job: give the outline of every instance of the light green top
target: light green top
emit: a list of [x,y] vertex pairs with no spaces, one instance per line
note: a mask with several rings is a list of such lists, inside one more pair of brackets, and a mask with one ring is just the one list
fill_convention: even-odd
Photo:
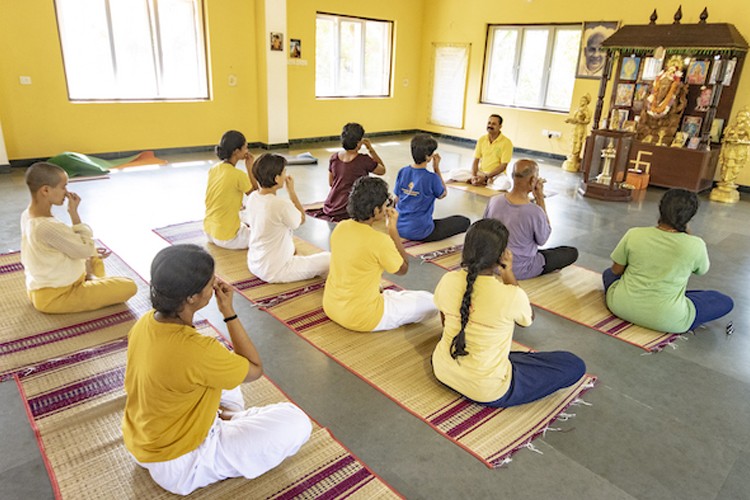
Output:
[[695,306],[685,295],[688,280],[691,274],[703,275],[709,270],[709,260],[705,243],[701,238],[687,234],[667,232],[654,227],[629,229],[610,256],[613,261],[626,267],[621,279],[613,283],[606,293],[607,306],[617,316],[633,323],[659,331],[678,333],[687,331],[695,318]]

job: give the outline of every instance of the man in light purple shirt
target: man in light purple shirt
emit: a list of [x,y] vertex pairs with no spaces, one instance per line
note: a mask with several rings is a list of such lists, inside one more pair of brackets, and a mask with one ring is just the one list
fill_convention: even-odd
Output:
[[[563,268],[575,262],[579,256],[576,248],[567,246],[545,249],[537,248],[546,243],[551,233],[551,228],[545,205],[543,189],[544,180],[539,178],[538,166],[533,160],[521,159],[513,165],[513,189],[506,194],[492,197],[485,210],[484,217],[497,219],[505,225],[509,232],[508,247],[513,255],[513,271],[517,279],[528,279]],[[529,200],[529,193],[533,193],[534,203]]]

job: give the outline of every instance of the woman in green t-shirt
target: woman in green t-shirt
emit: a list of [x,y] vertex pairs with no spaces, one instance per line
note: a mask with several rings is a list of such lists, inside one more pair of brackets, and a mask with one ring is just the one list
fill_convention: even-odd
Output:
[[689,234],[687,226],[697,211],[699,204],[697,195],[684,189],[671,189],[664,194],[659,205],[660,216],[656,227],[632,228],[627,231],[611,255],[614,264],[602,274],[608,308],[617,316],[632,323],[659,331],[678,333],[693,330],[704,323],[722,317],[732,310],[734,301],[728,296],[714,290],[686,290],[688,279],[692,274],[703,275],[709,270],[709,261],[705,243],[700,237]]

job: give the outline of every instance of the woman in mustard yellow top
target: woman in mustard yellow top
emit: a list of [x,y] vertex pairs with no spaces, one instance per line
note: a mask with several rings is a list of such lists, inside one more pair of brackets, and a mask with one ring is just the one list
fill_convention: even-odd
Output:
[[[262,361],[233,309],[231,287],[215,279],[213,258],[201,247],[194,245],[176,245],[159,251],[151,266],[151,299],[154,309],[138,320],[129,333],[125,387],[127,397],[122,428],[125,445],[138,464],[147,469],[155,482],[172,493],[186,495],[199,488],[230,477],[254,478],[277,466],[286,458],[294,454],[310,438],[311,426],[308,417],[292,403],[281,403],[264,407],[245,409],[239,384],[257,379],[262,375]],[[194,313],[205,307],[214,295],[230,334],[234,352],[228,350],[214,338],[199,334],[193,326]]]
[[483,219],[474,223],[467,231],[462,256],[462,269],[448,273],[439,281],[434,294],[435,303],[440,311],[444,327],[442,336],[433,353],[432,360],[434,374],[439,381],[478,403],[494,407],[510,407],[534,401],[575,383],[585,374],[585,363],[572,353],[559,351],[530,353],[511,351],[514,325],[529,326],[534,318],[527,295],[518,285],[512,270],[512,253],[507,249],[508,231],[502,223],[494,219]]
[[[222,161],[209,169],[205,200],[204,230],[209,241],[218,246],[229,249],[248,249],[249,227],[240,220],[240,213],[243,203],[243,196],[258,188],[252,173],[253,156],[248,149],[247,142],[243,134],[237,131],[231,130],[223,135],[220,143],[215,149],[216,155]],[[235,168],[240,159],[244,161],[246,172]]]

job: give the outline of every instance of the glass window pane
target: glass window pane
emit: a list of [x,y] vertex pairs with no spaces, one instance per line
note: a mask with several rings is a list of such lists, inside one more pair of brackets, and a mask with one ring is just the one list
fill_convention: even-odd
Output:
[[386,95],[388,91],[388,84],[389,74],[388,67],[390,63],[390,23],[367,21],[365,27],[364,78],[362,92],[363,95]]
[[358,19],[327,14],[318,14],[316,18],[316,97],[388,96],[390,86],[391,42],[392,22]]
[[56,6],[70,98],[80,100],[115,99],[208,98],[208,89],[201,7],[201,0],[56,0]]
[[108,98],[115,94],[115,84],[106,11],[102,0],[56,0],[58,22],[64,56],[64,63],[70,99]]
[[316,21],[316,96],[322,97],[335,95],[335,72],[337,23],[331,19],[318,17]]
[[197,3],[193,0],[158,0],[159,46],[161,50],[161,71],[160,94],[165,97],[174,98],[208,98],[204,43],[202,35],[202,25]]
[[347,20],[340,22],[339,30],[340,35],[339,52],[339,67],[338,90],[340,95],[359,95],[361,90],[362,70],[362,23],[358,21],[351,21]]
[[549,29],[526,29],[524,33],[523,44],[521,52],[519,72],[515,103],[520,105],[537,106],[541,105],[542,87],[544,76],[549,33]]
[[500,104],[512,104],[515,91],[515,61],[519,31],[514,29],[493,29],[492,34],[492,41],[487,81],[485,85],[485,101]]
[[117,83],[117,95],[111,97],[128,98],[147,98],[157,96],[155,57],[147,5],[145,1],[121,0],[109,0],[112,28],[115,50],[115,71]]
[[581,33],[580,29],[557,29],[550,70],[545,106],[553,109],[566,110],[570,108],[575,82],[575,76]]

